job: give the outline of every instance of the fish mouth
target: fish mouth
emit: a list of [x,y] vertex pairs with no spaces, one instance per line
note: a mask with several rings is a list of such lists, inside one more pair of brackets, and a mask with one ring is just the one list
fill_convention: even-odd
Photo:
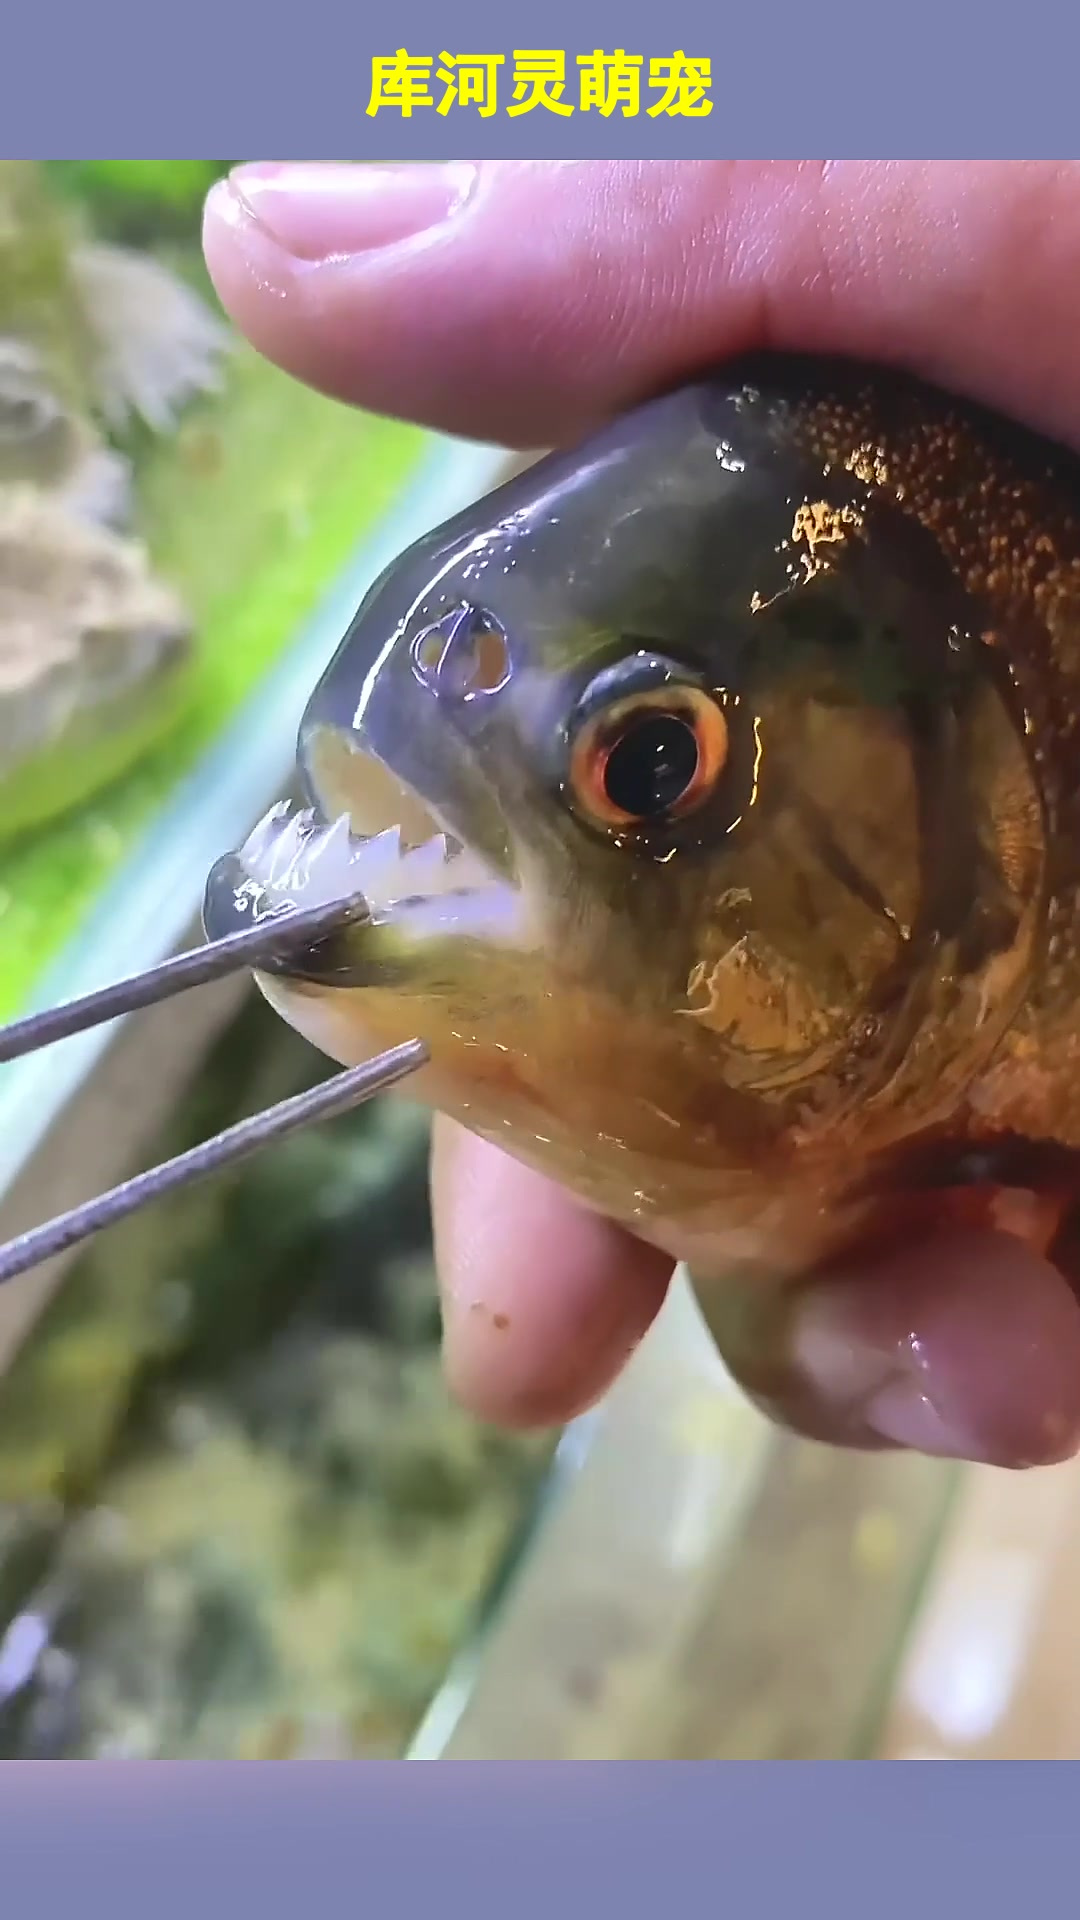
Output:
[[[488,929],[506,921],[511,884],[471,848],[444,827],[414,791],[380,767],[380,799],[366,812],[373,830],[358,830],[355,805],[330,820],[318,804],[305,806],[286,800],[275,803],[257,824],[239,850],[220,859],[211,870],[204,895],[203,922],[207,940],[215,942],[276,915],[340,903],[352,929],[401,924],[412,938]],[[342,936],[262,964],[260,969],[284,978],[339,984],[367,984],[368,977],[356,954],[356,942]],[[395,820],[386,826],[375,822],[396,790]]]

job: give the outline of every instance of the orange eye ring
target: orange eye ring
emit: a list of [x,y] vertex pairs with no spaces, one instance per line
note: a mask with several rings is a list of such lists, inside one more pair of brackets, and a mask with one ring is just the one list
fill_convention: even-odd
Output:
[[618,829],[683,818],[708,799],[723,772],[728,756],[728,725],[720,705],[702,688],[666,685],[617,700],[588,720],[573,742],[568,779],[576,806],[597,825]]

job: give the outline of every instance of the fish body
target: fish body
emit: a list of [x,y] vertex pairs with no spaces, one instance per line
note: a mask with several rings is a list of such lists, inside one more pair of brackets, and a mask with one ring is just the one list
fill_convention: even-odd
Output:
[[909,377],[853,363],[771,356],[722,368],[613,420],[578,448],[549,455],[410,549],[370,590],[303,716],[297,757],[309,809],[280,808],[210,876],[204,919],[213,938],[281,904],[363,891],[369,919],[261,981],[282,1015],[341,1063],[418,1034],[430,1045],[425,1098],[689,1264],[700,1278],[735,1268],[782,1282],[923,1214],[994,1215],[1044,1247],[1067,1228],[1080,1153],[1080,465],[1069,451]]

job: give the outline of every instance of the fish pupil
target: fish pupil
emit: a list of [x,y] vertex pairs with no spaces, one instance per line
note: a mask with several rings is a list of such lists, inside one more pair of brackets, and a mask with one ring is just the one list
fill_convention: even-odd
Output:
[[665,813],[680,801],[697,775],[699,751],[694,728],[685,720],[674,714],[654,714],[633,723],[611,747],[604,769],[604,787],[608,801],[626,815],[645,820]]

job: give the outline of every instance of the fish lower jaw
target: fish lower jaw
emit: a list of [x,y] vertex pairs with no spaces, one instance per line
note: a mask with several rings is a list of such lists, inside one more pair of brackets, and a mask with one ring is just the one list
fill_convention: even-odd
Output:
[[371,918],[380,918],[406,903],[433,901],[492,890],[500,885],[497,875],[479,857],[446,832],[438,831],[417,844],[408,844],[396,825],[371,836],[355,835],[345,814],[330,824],[320,822],[313,808],[298,809],[283,801],[269,811],[251,833],[236,857],[252,893],[259,896],[259,912],[271,911],[285,906],[316,907],[362,895]]

